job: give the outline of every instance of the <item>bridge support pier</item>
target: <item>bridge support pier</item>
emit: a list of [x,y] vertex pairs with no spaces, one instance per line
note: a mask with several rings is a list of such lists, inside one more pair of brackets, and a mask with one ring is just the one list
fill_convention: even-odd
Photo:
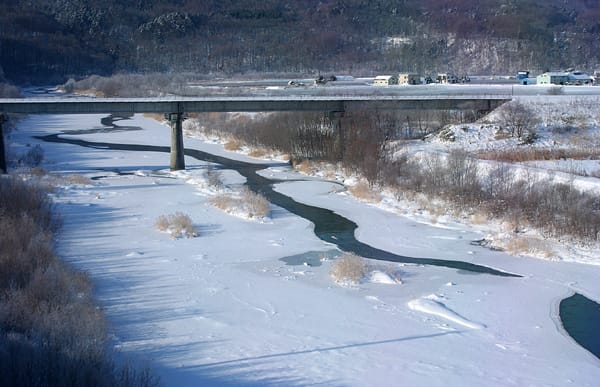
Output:
[[182,124],[183,118],[183,113],[170,113],[165,115],[169,120],[171,127],[171,139],[170,162],[170,168],[172,171],[181,170],[185,169],[184,153],[183,136]]
[[8,171],[7,170],[6,156],[4,142],[3,124],[5,121],[5,117],[4,115],[0,113],[0,173],[5,175]]

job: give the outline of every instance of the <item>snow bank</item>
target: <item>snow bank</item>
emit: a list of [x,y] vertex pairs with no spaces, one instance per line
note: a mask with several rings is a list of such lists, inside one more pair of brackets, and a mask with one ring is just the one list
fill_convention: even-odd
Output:
[[446,320],[450,321],[468,328],[475,329],[480,329],[485,328],[485,325],[475,322],[473,322],[461,316],[447,307],[441,302],[436,300],[440,298],[433,294],[428,296],[412,300],[407,303],[410,309],[428,314],[434,315]]
[[369,281],[373,283],[386,284],[402,284],[401,280],[394,278],[389,274],[378,270],[375,270],[370,273]]

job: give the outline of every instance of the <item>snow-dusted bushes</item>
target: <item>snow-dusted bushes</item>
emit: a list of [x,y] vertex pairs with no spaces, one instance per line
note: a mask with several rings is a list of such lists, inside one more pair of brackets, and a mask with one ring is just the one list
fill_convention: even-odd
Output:
[[116,368],[112,359],[113,353],[109,351],[105,320],[102,311],[93,303],[91,283],[85,274],[76,272],[61,262],[54,253],[51,203],[46,191],[38,185],[14,177],[0,176],[0,379],[5,386],[81,386],[85,385],[106,386],[150,386],[160,384],[147,370],[140,373],[131,367]]
[[396,189],[400,191],[423,193],[432,197],[436,197],[455,201],[462,206],[468,206],[478,201],[482,189],[477,161],[467,152],[459,149],[451,150],[447,155],[433,154],[425,155],[417,159],[410,159],[403,157],[388,161],[388,165],[381,171],[379,183]]
[[268,217],[270,213],[270,205],[267,199],[263,196],[250,190],[245,186],[238,195],[230,194],[220,194],[215,196],[210,199],[210,203],[216,207],[228,213],[244,217],[251,218],[260,219]]
[[535,126],[540,122],[535,111],[523,103],[518,101],[511,101],[501,106],[498,110],[498,117],[501,124],[509,131],[512,136],[521,138],[528,134],[535,133]]
[[176,212],[176,213],[165,215],[161,215],[156,219],[155,225],[158,230],[170,234],[173,238],[186,237],[194,237],[198,235],[193,228],[193,223],[191,219],[188,215],[181,212]]
[[467,211],[476,209],[491,218],[507,220],[515,224],[515,231],[528,227],[533,227],[555,236],[570,236],[578,239],[595,241],[600,240],[600,199],[592,194],[579,191],[571,184],[554,182],[530,176],[516,176],[513,170],[502,164],[486,172],[480,170],[473,158],[463,151],[453,151],[446,157],[431,155],[424,156],[419,160],[399,159],[389,168],[381,183],[393,187],[400,192],[415,192],[424,194],[432,199],[437,198],[448,202],[448,208],[453,207]]
[[351,253],[345,253],[333,262],[331,269],[330,274],[335,281],[342,284],[356,284],[367,274],[367,266],[363,258]]

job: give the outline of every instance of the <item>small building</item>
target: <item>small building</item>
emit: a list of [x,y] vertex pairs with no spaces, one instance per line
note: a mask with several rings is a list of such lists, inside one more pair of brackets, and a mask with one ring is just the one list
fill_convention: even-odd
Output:
[[568,83],[572,85],[592,85],[594,81],[593,77],[584,72],[578,71],[573,71],[568,74],[569,79]]
[[437,75],[436,82],[442,84],[454,84],[458,82],[458,79],[456,75],[445,73],[438,73]]
[[520,84],[523,85],[527,85],[532,83],[532,81],[529,77],[530,73],[529,71],[522,70],[524,71],[518,71],[517,74],[517,78]]
[[373,82],[373,85],[377,86],[381,86],[398,85],[398,77],[397,77],[393,75],[379,75],[381,76],[376,76]]
[[537,76],[537,84],[540,85],[549,84],[560,85],[564,85],[569,83],[569,73],[565,72],[547,72]]
[[398,80],[399,84],[406,85],[416,85],[421,83],[421,79],[419,74],[415,73],[400,73],[399,76]]

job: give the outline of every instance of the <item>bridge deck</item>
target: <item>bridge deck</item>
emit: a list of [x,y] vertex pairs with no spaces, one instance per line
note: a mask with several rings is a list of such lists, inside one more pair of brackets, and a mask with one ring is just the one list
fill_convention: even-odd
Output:
[[275,97],[183,97],[161,98],[55,98],[0,99],[0,112],[9,113],[42,114],[78,114],[101,113],[154,113],[207,112],[258,112],[281,111],[321,111],[328,112],[361,109],[428,109],[491,110],[511,99],[506,96],[462,96],[456,97],[444,95],[440,96],[413,97],[407,96],[297,96]]

